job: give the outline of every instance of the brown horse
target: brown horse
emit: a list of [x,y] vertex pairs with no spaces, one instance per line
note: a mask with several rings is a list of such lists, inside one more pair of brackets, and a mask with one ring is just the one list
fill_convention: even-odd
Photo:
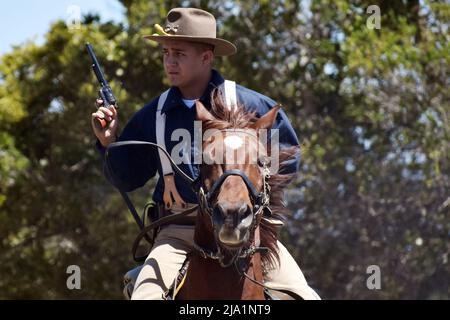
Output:
[[[210,113],[198,100],[196,104],[197,119],[201,120],[204,134],[203,151],[203,161],[200,167],[199,192],[199,212],[197,216],[194,238],[194,252],[190,255],[186,279],[176,298],[183,299],[265,299],[263,280],[264,265],[279,263],[277,251],[277,224],[273,222],[280,221],[283,209],[282,200],[283,189],[291,179],[292,175],[273,174],[269,176],[268,161],[271,150],[266,150],[257,137],[259,129],[270,129],[273,125],[280,107],[276,106],[261,118],[257,118],[254,113],[247,112],[242,106],[229,110],[224,104],[220,92],[216,91],[214,101]],[[279,152],[280,164],[292,157],[299,149],[293,148]],[[215,134],[207,137],[206,132],[216,129]],[[243,161],[236,161],[239,153],[243,153]]]

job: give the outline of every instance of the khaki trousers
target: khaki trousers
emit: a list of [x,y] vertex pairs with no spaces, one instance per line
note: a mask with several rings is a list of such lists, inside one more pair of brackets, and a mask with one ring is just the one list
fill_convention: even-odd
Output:
[[[169,225],[162,228],[156,237],[154,245],[144,264],[142,269],[136,281],[131,299],[134,300],[159,300],[163,299],[163,294],[172,284],[188,253],[192,251],[194,230],[194,226],[174,225]],[[268,270],[264,280],[265,285],[271,288],[287,290],[296,294],[306,300],[320,300],[320,298],[312,288],[308,286],[307,282],[301,270],[293,258],[282,244],[278,242],[280,261],[280,265]]]

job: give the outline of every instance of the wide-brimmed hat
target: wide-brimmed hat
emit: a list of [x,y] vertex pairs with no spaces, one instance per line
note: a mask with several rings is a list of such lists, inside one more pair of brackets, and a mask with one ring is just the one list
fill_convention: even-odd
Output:
[[236,46],[230,42],[216,37],[216,18],[211,14],[203,10],[195,8],[175,8],[170,10],[166,18],[166,23],[164,28],[156,24],[155,27],[158,33],[151,35],[145,35],[144,38],[155,41],[160,43],[167,39],[174,40],[179,40],[204,43],[209,44],[214,46],[214,54],[220,56],[228,56],[236,53]]

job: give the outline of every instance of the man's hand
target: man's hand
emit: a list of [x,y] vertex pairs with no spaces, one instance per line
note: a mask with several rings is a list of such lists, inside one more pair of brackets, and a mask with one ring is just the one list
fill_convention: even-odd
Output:
[[[111,105],[107,108],[103,106],[103,102],[100,98],[96,100],[96,105],[99,109],[94,113],[92,113],[91,122],[92,127],[95,135],[99,140],[103,147],[107,147],[108,145],[116,140],[116,136],[118,124],[117,111],[115,107]],[[106,122],[106,127],[101,130],[96,127],[93,121],[97,118],[104,119]]]

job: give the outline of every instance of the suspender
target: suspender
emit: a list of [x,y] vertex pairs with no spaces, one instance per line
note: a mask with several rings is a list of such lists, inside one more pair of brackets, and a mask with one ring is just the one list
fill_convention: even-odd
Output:
[[[158,152],[161,164],[164,181],[164,202],[167,207],[170,208],[172,204],[172,198],[177,205],[185,205],[185,204],[178,192],[175,185],[173,177],[173,172],[168,158],[162,151],[158,149]],[[162,109],[166,101],[170,89],[162,93],[159,98],[156,115],[156,124],[155,122],[157,144],[166,149],[165,140],[165,131],[166,115],[162,113]],[[230,109],[237,107],[236,84],[234,81],[226,80],[224,82],[224,92],[226,105]]]
[[224,85],[224,92],[226,105],[230,111],[233,108],[237,107],[236,89],[236,85],[235,81],[225,80]]
[[[160,95],[158,102],[157,110],[156,115],[156,140],[157,144],[161,146],[166,150],[167,150],[165,143],[165,129],[166,115],[162,113],[162,109],[167,98],[169,91],[170,90],[166,90],[165,92]],[[159,157],[161,162],[163,175],[171,174],[173,172],[171,166],[167,157],[162,150],[158,149]]]

